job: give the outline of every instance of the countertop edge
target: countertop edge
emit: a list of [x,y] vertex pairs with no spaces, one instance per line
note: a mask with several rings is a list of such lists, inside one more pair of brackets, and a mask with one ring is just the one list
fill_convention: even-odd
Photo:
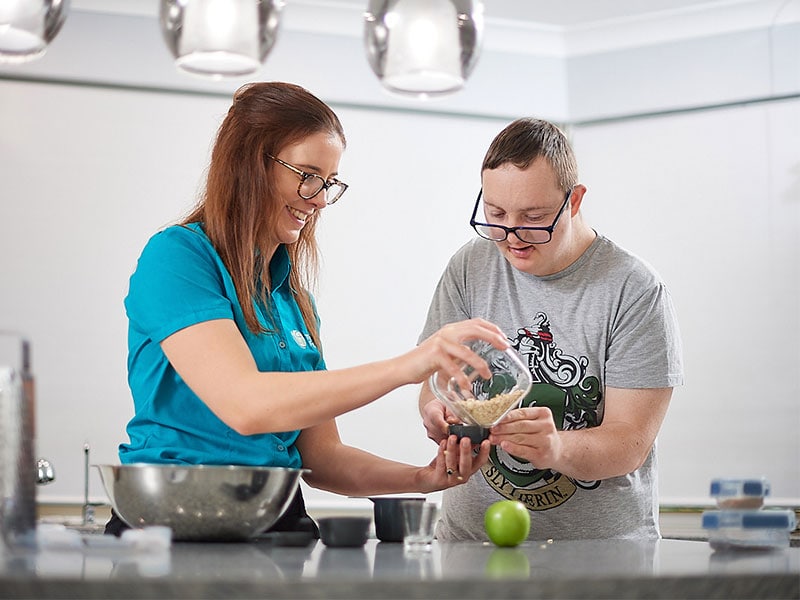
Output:
[[400,598],[481,599],[492,597],[537,599],[552,598],[587,599],[636,599],[640,598],[667,599],[681,598],[730,599],[749,598],[800,599],[800,578],[794,573],[782,574],[703,575],[697,576],[580,578],[529,580],[448,580],[408,581],[392,579],[379,579],[368,581],[329,580],[323,585],[313,580],[284,581],[275,583],[230,581],[202,581],[182,582],[133,579],[111,581],[62,579],[35,580],[10,578],[0,578],[0,598],[17,600],[62,598],[95,600],[123,598],[132,600],[157,598],[192,599],[218,599],[261,598],[353,600],[362,598],[389,599]]

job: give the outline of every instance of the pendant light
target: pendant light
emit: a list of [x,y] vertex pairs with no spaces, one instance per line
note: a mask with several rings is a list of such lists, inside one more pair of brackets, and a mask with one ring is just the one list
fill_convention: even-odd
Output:
[[69,10],[69,0],[0,0],[0,62],[9,63],[19,63],[33,60],[42,56],[61,28]]
[[474,68],[480,53],[483,29],[483,3],[479,0],[370,0],[365,17],[364,42],[369,64],[383,86],[391,92],[425,98],[449,94],[461,89]]
[[263,63],[276,40],[280,13],[284,3],[280,0],[160,0],[160,25],[165,42],[175,59],[175,66],[188,73],[218,79],[226,77],[242,77],[256,72]]

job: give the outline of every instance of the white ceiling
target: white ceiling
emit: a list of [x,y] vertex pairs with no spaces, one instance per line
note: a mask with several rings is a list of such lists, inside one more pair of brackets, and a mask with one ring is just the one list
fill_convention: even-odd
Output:
[[[759,27],[773,23],[782,12],[798,13],[799,0],[484,0],[485,31],[484,44],[490,48],[502,51],[557,55],[578,54]],[[363,25],[362,17],[369,0],[284,0],[282,27],[289,30],[358,36],[362,35]],[[72,10],[154,17],[158,15],[159,0],[72,0]]]
[[[487,22],[522,22],[534,27],[549,27],[567,29],[605,24],[613,21],[650,18],[661,18],[670,15],[701,12],[706,10],[760,4],[777,4],[768,0],[484,0],[484,12]],[[91,10],[101,12],[117,12],[125,14],[157,15],[159,0],[72,0],[72,7],[77,10]],[[369,0],[283,0],[289,9],[300,5],[323,10],[364,11]]]

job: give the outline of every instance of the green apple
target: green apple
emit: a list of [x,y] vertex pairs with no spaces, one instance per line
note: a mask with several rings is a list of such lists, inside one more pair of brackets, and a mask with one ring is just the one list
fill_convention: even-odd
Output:
[[484,521],[485,530],[490,540],[496,545],[502,547],[513,547],[518,545],[527,538],[530,530],[530,514],[521,502],[512,500],[501,500],[490,505],[485,512]]

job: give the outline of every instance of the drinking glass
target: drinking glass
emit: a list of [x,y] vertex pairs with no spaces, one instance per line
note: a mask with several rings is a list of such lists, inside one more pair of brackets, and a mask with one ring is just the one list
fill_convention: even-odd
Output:
[[411,551],[427,551],[431,549],[438,513],[438,506],[432,502],[404,501],[401,505],[403,517],[403,537],[404,549]]

